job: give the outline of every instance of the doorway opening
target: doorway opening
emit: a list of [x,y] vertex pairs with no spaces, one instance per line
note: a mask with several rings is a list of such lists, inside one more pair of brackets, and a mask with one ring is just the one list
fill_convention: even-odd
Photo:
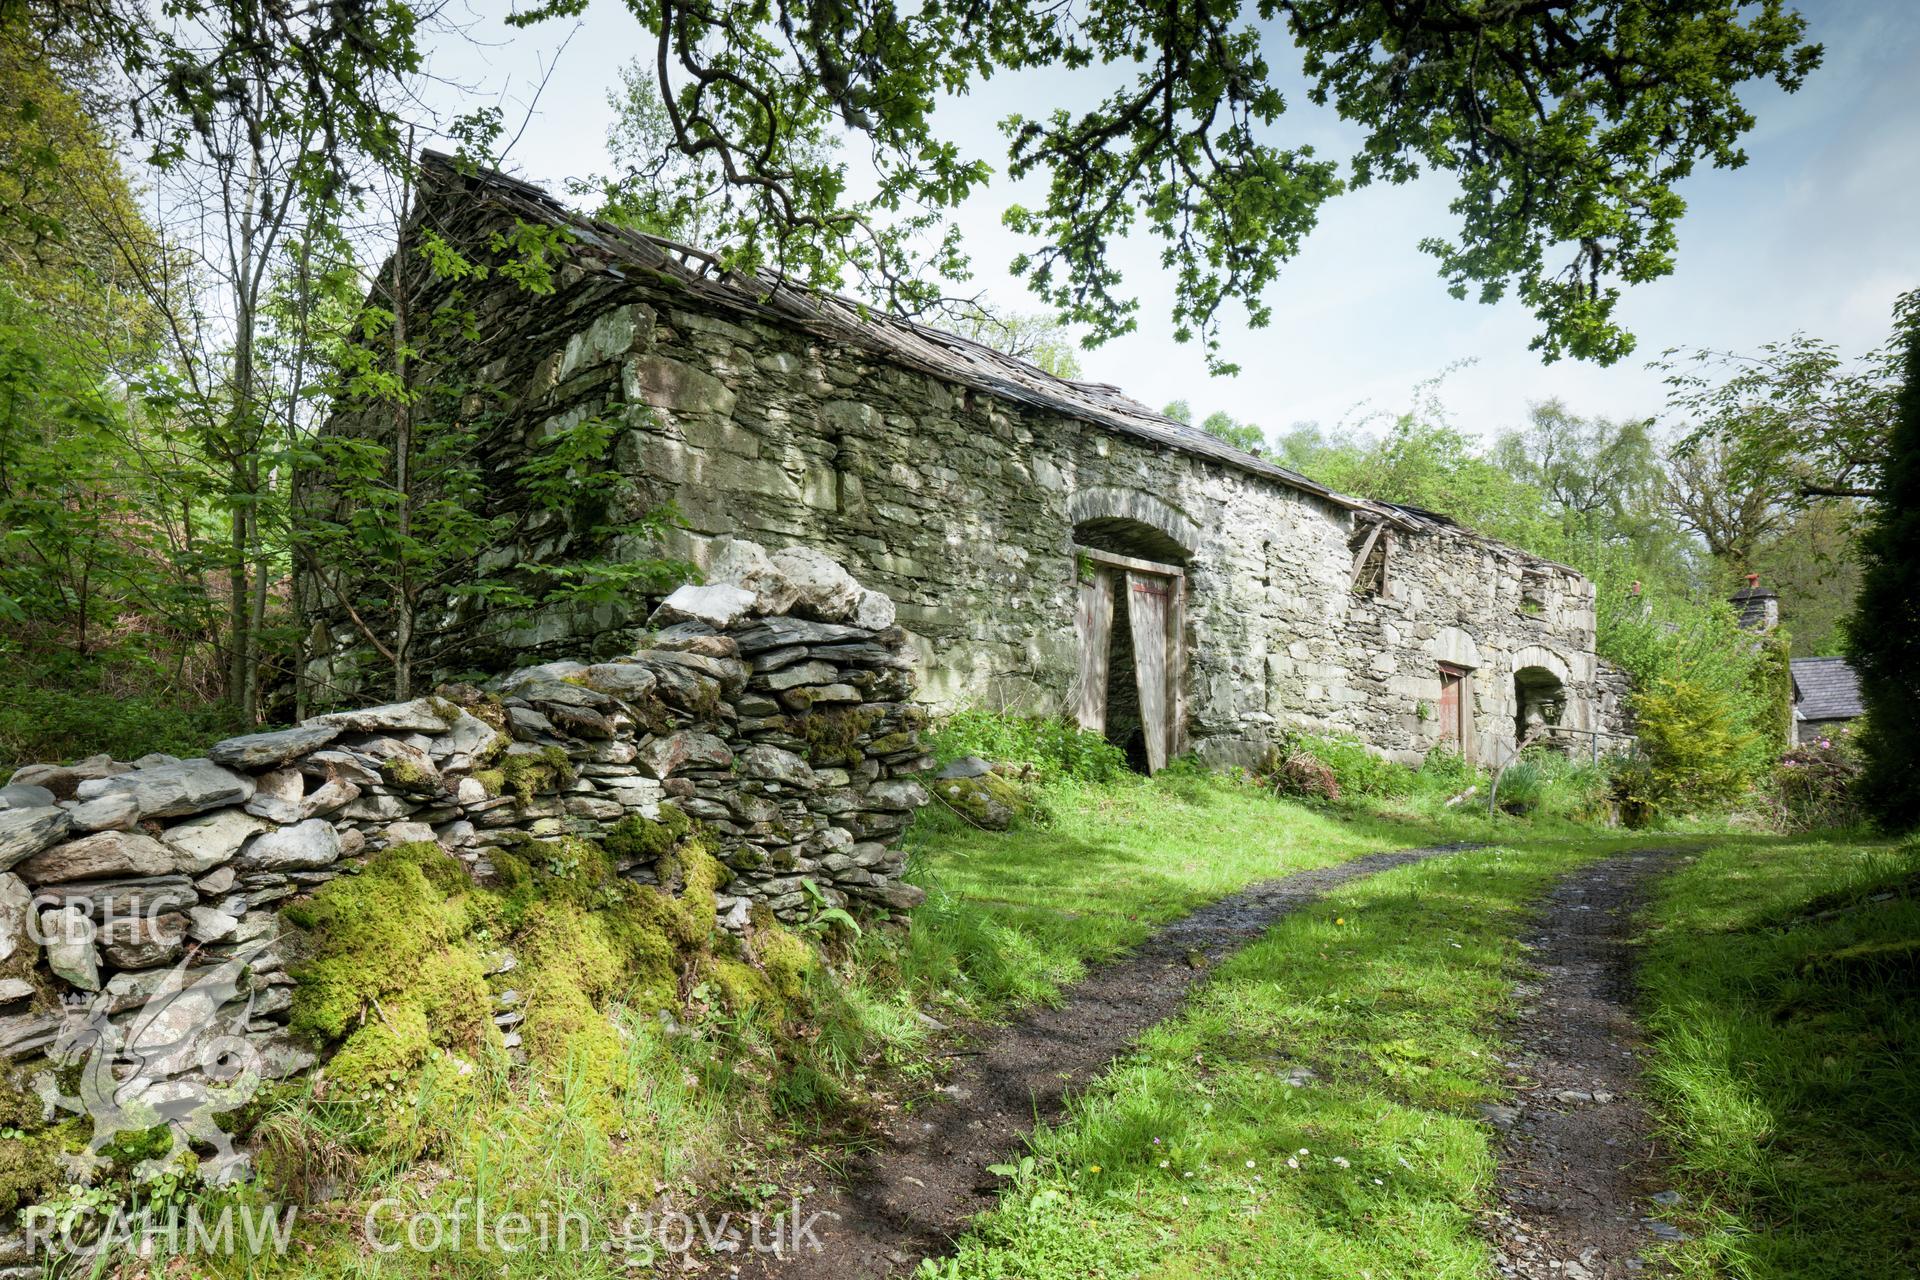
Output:
[[1551,737],[1556,726],[1560,724],[1567,702],[1567,692],[1561,678],[1551,670],[1540,666],[1528,666],[1515,671],[1515,702],[1516,706],[1515,735],[1516,742],[1543,741]]
[[1441,743],[1469,761],[1475,757],[1474,744],[1472,669],[1454,663],[1440,662],[1438,666],[1440,681],[1440,695],[1437,708]]
[[1184,749],[1184,647],[1185,571],[1174,565],[1082,546],[1074,552],[1078,578],[1076,620],[1079,660],[1076,718],[1081,728],[1102,734],[1126,752],[1131,766],[1151,775]]

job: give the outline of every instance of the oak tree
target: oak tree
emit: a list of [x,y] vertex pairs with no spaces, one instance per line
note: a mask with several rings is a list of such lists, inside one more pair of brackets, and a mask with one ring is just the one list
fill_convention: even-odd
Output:
[[[1115,240],[1141,230],[1161,242],[1178,338],[1201,340],[1217,369],[1224,307],[1236,301],[1255,327],[1269,319],[1266,291],[1334,197],[1348,189],[1441,173],[1459,185],[1453,231],[1422,240],[1454,295],[1492,301],[1512,291],[1537,314],[1542,355],[1617,361],[1634,345],[1614,313],[1622,288],[1671,273],[1684,201],[1675,188],[1700,165],[1738,167],[1753,119],[1739,95],[1757,80],[1796,90],[1822,57],[1783,0],[1241,0],[1185,0],[1160,6],[1101,0],[1073,6],[985,0],[627,0],[651,40],[651,67],[674,146],[720,179],[721,220],[741,215],[762,227],[733,250],[736,265],[772,264],[809,279],[855,273],[875,300],[911,311],[937,300],[940,276],[965,269],[945,214],[987,184],[994,170],[941,131],[940,106],[985,91],[992,77],[1033,70],[1058,74],[1065,101],[1076,78],[1102,87],[1097,104],[1004,118],[1006,174],[1040,181],[1043,198],[1005,210],[1007,225],[1032,241],[1012,266],[1042,299],[1097,342],[1134,329],[1140,302],[1126,292],[1112,252]],[[1363,137],[1344,160],[1287,137],[1280,60],[1296,60],[1311,102],[1358,126]],[[583,11],[587,0],[545,0],[512,19],[524,23]],[[871,194],[855,197],[847,154],[871,163]],[[848,147],[820,149],[831,130],[849,139]]]

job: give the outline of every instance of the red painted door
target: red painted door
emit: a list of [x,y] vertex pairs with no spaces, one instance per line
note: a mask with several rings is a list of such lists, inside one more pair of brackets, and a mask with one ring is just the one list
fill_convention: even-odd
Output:
[[1442,663],[1440,667],[1441,689],[1438,710],[1443,742],[1450,744],[1457,750],[1463,749],[1463,734],[1462,697],[1464,674],[1461,670]]

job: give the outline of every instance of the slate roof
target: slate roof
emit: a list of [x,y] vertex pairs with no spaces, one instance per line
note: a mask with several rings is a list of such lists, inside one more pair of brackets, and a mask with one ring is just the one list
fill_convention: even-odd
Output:
[[728,270],[710,252],[625,228],[573,210],[534,184],[488,169],[459,165],[444,152],[422,151],[423,186],[481,196],[523,220],[565,228],[576,240],[575,263],[616,277],[666,278],[712,306],[874,351],[894,363],[1018,403],[1039,407],[1254,474],[1406,531],[1460,535],[1523,561],[1578,571],[1467,529],[1442,513],[1340,493],[1296,471],[1230,445],[1199,428],[1157,412],[1109,384],[1059,378],[1032,363],[983,344],[825,292],[775,273],[755,275]]
[[777,273],[756,275],[726,270],[711,253],[625,228],[572,210],[535,185],[491,170],[456,166],[452,157],[428,150],[422,156],[425,182],[444,191],[463,183],[468,194],[479,194],[525,220],[565,228],[584,251],[575,257],[598,257],[597,268],[618,278],[626,267],[657,279],[662,274],[711,304],[875,351],[894,362],[1019,403],[1034,405],[1267,477],[1345,507],[1406,524],[1415,523],[1386,504],[1340,494],[1299,473],[1234,447],[1198,428],[1152,410],[1109,384],[1059,378],[1031,363],[980,343],[795,282]]
[[1864,713],[1856,672],[1846,660],[1841,658],[1798,658],[1790,662],[1796,695],[1796,710],[1803,720],[1820,721],[1856,718]]

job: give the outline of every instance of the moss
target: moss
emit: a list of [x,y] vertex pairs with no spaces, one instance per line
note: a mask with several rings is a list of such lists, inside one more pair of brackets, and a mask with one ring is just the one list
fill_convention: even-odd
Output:
[[769,916],[764,924],[758,924],[752,936],[752,945],[755,956],[772,989],[787,1002],[798,1002],[805,997],[808,977],[819,965],[818,955],[803,939],[774,922]]
[[1031,810],[1031,805],[1018,786],[1000,774],[990,772],[977,777],[938,780],[932,788],[939,799],[973,825],[991,830],[1005,830],[1015,818],[1027,815]]
[[857,745],[859,739],[884,718],[884,712],[871,705],[808,713],[798,718],[798,730],[808,744],[807,759],[817,765],[857,764],[863,757]]
[[675,852],[686,887],[679,896],[606,877],[569,883],[532,865],[508,874],[528,877],[533,889],[514,943],[521,962],[515,978],[526,994],[527,1017],[520,1030],[530,1057],[553,1068],[570,1063],[600,1073],[620,1061],[622,1044],[603,1010],[617,1001],[647,1012],[678,1007],[682,975],[711,945],[716,916],[715,893],[728,874],[698,843]]
[[500,726],[492,726],[496,729],[495,736],[472,757],[475,767],[490,768],[497,765],[512,743],[511,737]]
[[17,1130],[38,1129],[43,1123],[43,1105],[37,1096],[22,1088],[18,1082],[0,1076],[0,1129]]
[[[642,1013],[679,1008],[686,975],[715,963],[716,894],[730,874],[700,841],[683,813],[664,807],[659,822],[628,826],[616,841],[642,842],[675,862],[683,889],[675,894],[621,880],[606,847],[574,836],[545,841],[526,838],[492,853],[497,877],[483,888],[435,844],[400,846],[374,856],[360,875],[337,879],[284,914],[309,931],[299,961],[291,1026],[309,1040],[338,1045],[325,1074],[334,1095],[374,1103],[412,1097],[451,1054],[470,1055],[499,1043],[484,957],[506,940],[519,962],[510,981],[525,994],[521,1041],[539,1072],[566,1071],[610,1126],[619,1120],[614,1102],[630,1086],[628,1044],[609,1010],[622,1004]],[[774,982],[728,958],[731,999],[763,1006],[777,1004]]]
[[381,763],[380,770],[383,780],[398,791],[418,794],[433,793],[440,789],[439,778],[413,760],[397,757],[385,760]]
[[0,1139],[0,1219],[4,1219],[22,1207],[36,1202],[62,1182],[59,1158],[65,1126],[26,1136]]
[[389,867],[406,865],[417,869],[428,884],[445,897],[455,897],[470,891],[473,885],[466,868],[435,841],[419,841],[394,846],[376,856],[375,861]]
[[433,1044],[426,1012],[411,1003],[396,1003],[376,1009],[362,1026],[353,1032],[326,1066],[326,1074],[334,1089],[353,1093],[363,1093],[402,1081],[424,1062]]
[[631,814],[620,821],[606,833],[604,840],[607,851],[619,860],[638,859],[652,861],[669,852],[677,842],[677,838],[667,823],[648,819],[638,814]]
[[711,964],[710,979],[719,996],[721,1005],[732,1015],[739,1016],[750,1012],[777,1009],[777,998],[771,984],[761,971],[740,960],[716,958]]
[[409,996],[426,1017],[434,1045],[454,1051],[472,1052],[497,1041],[498,1032],[492,1021],[493,1000],[487,984],[486,967],[472,948],[452,948],[428,957],[410,987]]
[[556,790],[572,784],[576,776],[570,760],[565,751],[556,746],[545,746],[536,752],[504,755],[499,762],[503,790],[509,790],[524,802],[529,801],[539,792]]
[[464,869],[435,843],[422,842],[391,847],[370,859],[360,875],[332,880],[311,898],[288,908],[283,914],[289,922],[309,931],[310,956],[296,965],[290,1028],[312,1040],[336,1041],[361,1020],[375,1002],[404,990],[416,977],[425,963],[465,931],[469,920],[466,898],[470,885]]
[[614,877],[614,866],[607,850],[596,842],[570,835],[546,841],[534,841],[524,849],[547,878],[546,889],[551,892],[559,888],[569,897],[586,897]]
[[473,772],[472,777],[481,784],[489,797],[497,797],[505,793],[506,787],[506,779],[505,770],[498,768],[483,768]]
[[163,1123],[146,1129],[122,1130],[115,1133],[112,1140],[101,1149],[101,1154],[123,1169],[128,1169],[144,1161],[157,1161],[171,1154],[175,1145],[170,1125]]
[[696,940],[703,944],[711,935],[717,924],[717,891],[728,883],[732,875],[699,841],[690,841],[680,850],[684,887],[677,904],[683,923],[682,937],[691,945]]
[[670,1005],[677,989],[670,948],[663,944],[643,959],[632,946],[617,944],[604,916],[565,902],[542,902],[531,908],[516,946],[522,961],[518,977],[525,995],[526,1018],[520,1028],[526,1050],[534,1061],[553,1070],[573,1064],[590,1074],[588,1097],[609,1093],[617,1084],[611,1070],[621,1057],[622,1044],[616,1030],[600,1009],[624,985],[635,985],[638,1005],[657,998]]
[[504,705],[497,694],[482,694],[464,708],[468,713],[481,720],[501,735],[493,746],[488,747],[488,754],[496,755],[507,746],[508,719]]

